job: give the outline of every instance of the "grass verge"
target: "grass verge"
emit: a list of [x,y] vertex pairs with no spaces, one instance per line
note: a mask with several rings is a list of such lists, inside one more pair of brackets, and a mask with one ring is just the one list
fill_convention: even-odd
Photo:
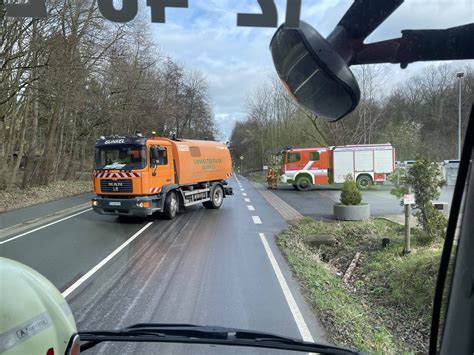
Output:
[[[379,219],[361,222],[323,222],[307,218],[291,224],[289,228],[277,235],[277,243],[290,264],[306,295],[335,344],[371,353],[427,352],[432,299],[439,262],[441,249],[440,245],[424,246],[417,242],[417,232],[413,230],[412,253],[407,256],[402,256],[403,242],[403,227],[390,221]],[[308,236],[329,235],[335,236],[336,244],[316,246],[308,241]],[[343,277],[357,252],[361,255],[350,278],[344,282]],[[382,238],[390,238],[390,245],[386,248],[382,249]]]

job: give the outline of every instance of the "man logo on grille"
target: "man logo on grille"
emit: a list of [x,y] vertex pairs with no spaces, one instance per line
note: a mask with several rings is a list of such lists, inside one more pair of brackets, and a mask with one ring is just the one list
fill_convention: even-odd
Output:
[[110,181],[109,186],[114,187],[119,187],[123,186],[123,183],[121,182],[111,182]]

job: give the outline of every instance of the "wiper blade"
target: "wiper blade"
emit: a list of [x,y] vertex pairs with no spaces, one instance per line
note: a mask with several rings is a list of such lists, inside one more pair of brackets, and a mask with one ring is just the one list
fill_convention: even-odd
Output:
[[238,329],[213,326],[201,326],[186,324],[150,324],[144,323],[134,325],[121,330],[111,331],[82,331],[78,333],[83,344],[81,344],[81,352],[89,349],[102,342],[142,342],[204,344],[261,348],[279,349],[284,350],[328,354],[359,354],[350,350],[333,346],[308,342],[293,338],[267,333]]

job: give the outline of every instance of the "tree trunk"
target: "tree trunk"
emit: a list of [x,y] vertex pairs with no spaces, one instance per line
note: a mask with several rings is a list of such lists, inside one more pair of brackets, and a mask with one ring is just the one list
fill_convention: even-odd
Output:
[[40,172],[40,185],[46,186],[51,181],[53,177],[51,173],[54,167],[56,152],[57,147],[56,144],[57,131],[59,122],[59,109],[57,104],[55,104],[52,110],[51,114],[51,118],[50,122],[44,150]]
[[[38,124],[39,108],[39,95],[38,84],[39,83],[35,82],[31,91],[33,94],[33,106],[31,114],[27,114],[26,121],[31,116],[31,120],[28,131],[28,150],[26,156],[26,163],[25,170],[21,187],[23,188],[34,186],[39,182],[33,175],[34,167],[36,163],[37,145]],[[36,32],[36,22],[34,22],[33,29],[33,42],[35,42]],[[32,77],[36,79],[37,73],[36,67],[32,71]],[[34,65],[36,65],[38,61],[34,61]]]
[[11,175],[7,185],[7,190],[9,190],[13,189],[15,185],[17,180],[17,176],[22,159],[23,158],[25,142],[26,128],[26,124],[27,120],[26,118],[28,110],[28,104],[25,109],[25,116],[23,120],[21,121],[23,122],[22,127],[21,134],[19,142],[19,147],[18,151],[17,158],[12,169]]

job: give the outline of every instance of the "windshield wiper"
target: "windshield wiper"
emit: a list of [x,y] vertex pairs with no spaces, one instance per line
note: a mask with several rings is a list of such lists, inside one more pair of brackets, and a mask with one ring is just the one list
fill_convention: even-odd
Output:
[[114,164],[105,165],[105,166],[101,168],[97,168],[94,170],[103,171],[115,170],[124,171],[131,171],[135,169],[138,169],[138,167],[132,166],[128,166],[131,164],[120,164],[122,165],[121,167],[115,166],[111,166]]
[[81,352],[89,349],[102,342],[141,342],[205,344],[277,349],[326,354],[357,354],[359,353],[342,348],[326,345],[307,342],[293,338],[285,337],[273,334],[230,328],[211,326],[201,326],[186,324],[137,324],[120,330],[112,331],[82,331],[78,333],[81,341]]

